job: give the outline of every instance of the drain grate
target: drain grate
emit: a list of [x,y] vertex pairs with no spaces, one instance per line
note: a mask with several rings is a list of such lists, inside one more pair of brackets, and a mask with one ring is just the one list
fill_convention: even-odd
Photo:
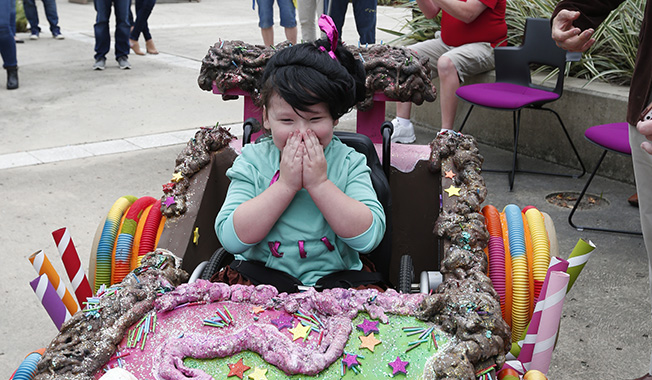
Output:
[[[557,193],[552,193],[546,196],[546,200],[553,205],[564,208],[572,209],[574,206],[579,196],[579,192],[555,192]],[[578,210],[584,210],[593,209],[609,205],[609,202],[604,197],[587,193],[584,196],[578,207]]]

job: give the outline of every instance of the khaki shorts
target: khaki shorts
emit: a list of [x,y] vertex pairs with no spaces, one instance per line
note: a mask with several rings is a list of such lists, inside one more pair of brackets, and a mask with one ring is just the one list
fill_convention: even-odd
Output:
[[407,47],[417,52],[418,56],[429,57],[429,65],[432,71],[433,77],[437,77],[437,61],[442,56],[448,57],[453,63],[457,70],[461,83],[463,83],[466,77],[473,76],[494,69],[495,64],[494,57],[494,52],[490,43],[471,43],[456,47],[446,45],[442,40],[439,31],[435,33],[435,38],[414,44]]

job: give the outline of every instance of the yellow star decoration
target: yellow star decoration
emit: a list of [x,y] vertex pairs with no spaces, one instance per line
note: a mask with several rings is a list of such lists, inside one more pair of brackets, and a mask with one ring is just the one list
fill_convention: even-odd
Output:
[[445,176],[446,178],[450,178],[451,179],[455,177],[457,175],[451,170],[449,170],[445,172]]
[[456,196],[460,196],[460,192],[461,188],[454,187],[452,184],[449,188],[445,189],[443,189],[447,192],[449,197]]
[[193,232],[193,242],[196,246],[198,243],[198,241],[200,236],[199,232],[199,228],[197,227],[196,227]]
[[369,335],[365,336],[359,336],[359,338],[362,342],[359,348],[366,348],[373,352],[374,352],[374,350],[375,346],[381,343],[381,341],[375,338],[373,333],[372,331]]
[[263,307],[259,306],[255,306],[252,308],[252,312],[255,314],[258,314],[264,311],[265,309]]
[[184,178],[182,173],[180,172],[175,172],[172,177],[171,181],[175,183],[177,183],[182,179]]
[[249,380],[250,379],[259,380],[268,380],[266,376],[267,369],[259,368],[260,367],[255,367],[254,372],[248,375]]
[[296,327],[287,330],[293,333],[293,341],[294,341],[300,338],[304,338],[305,339],[310,329],[310,326],[305,326],[300,323],[298,323]]

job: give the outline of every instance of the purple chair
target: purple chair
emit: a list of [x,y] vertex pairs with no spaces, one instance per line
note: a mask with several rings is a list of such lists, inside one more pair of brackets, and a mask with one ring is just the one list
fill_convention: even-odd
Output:
[[[565,71],[567,61],[579,60],[579,55],[575,53],[568,53],[557,46],[551,36],[551,29],[549,20],[540,18],[528,18],[525,27],[524,43],[517,47],[498,47],[494,48],[496,82],[473,84],[460,87],[455,93],[458,97],[471,104],[459,130],[461,132],[471,112],[475,105],[493,109],[513,112],[513,121],[514,135],[512,168],[508,170],[483,170],[508,173],[510,192],[513,187],[516,172],[566,176],[577,178],[582,176],[586,171],[578,152],[561,118],[557,112],[543,106],[560,98],[562,94]],[[581,167],[581,174],[571,174],[555,173],[521,170],[517,168],[517,153],[521,111],[524,108],[549,111],[556,116],[563,131],[574,152]],[[530,69],[531,64],[547,65],[558,70],[557,80],[554,88],[546,87],[532,83]]]
[[578,226],[572,222],[572,218],[607,153],[610,152],[631,156],[631,150],[629,142],[628,130],[629,126],[627,122],[615,123],[594,126],[589,128],[585,132],[585,139],[603,149],[603,151],[594,169],[579,196],[568,218],[568,221],[570,225],[580,231],[586,230],[590,230],[638,235],[642,235],[642,232],[585,226]]

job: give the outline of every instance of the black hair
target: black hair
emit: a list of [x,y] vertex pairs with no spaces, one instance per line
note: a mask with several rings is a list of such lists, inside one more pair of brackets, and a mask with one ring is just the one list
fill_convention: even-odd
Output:
[[[266,106],[273,95],[277,94],[296,110],[306,111],[308,107],[323,102],[327,104],[330,114],[335,121],[345,114],[357,103],[363,100],[365,96],[365,72],[362,63],[354,58],[351,52],[339,43],[335,53],[337,61],[329,56],[330,42],[324,38],[314,42],[304,43],[292,46],[279,51],[272,56],[266,66],[261,81],[261,103]],[[326,51],[320,50],[323,45]]]

